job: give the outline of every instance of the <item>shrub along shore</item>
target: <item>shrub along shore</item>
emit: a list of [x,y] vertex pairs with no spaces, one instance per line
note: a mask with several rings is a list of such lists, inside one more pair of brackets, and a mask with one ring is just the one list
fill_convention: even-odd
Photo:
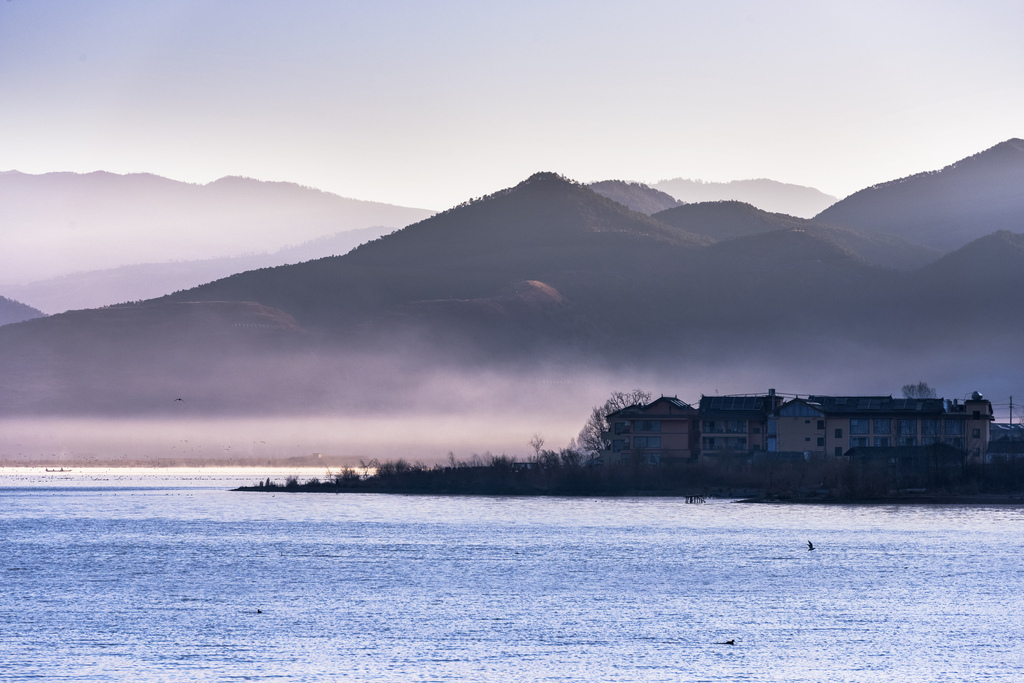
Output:
[[452,456],[446,464],[428,465],[399,460],[365,463],[361,469],[328,470],[325,476],[301,481],[293,475],[281,483],[269,479],[235,490],[271,492],[348,492],[456,495],[569,496],[674,496],[696,501],[713,497],[744,498],[753,500],[795,502],[979,502],[1024,504],[1024,460],[966,466],[959,472],[901,472],[893,468],[855,462],[845,459],[782,461],[741,457],[651,465],[639,462],[588,466],[579,452],[564,449],[558,452],[543,451],[524,462],[508,456],[475,456],[469,461],[456,461]]

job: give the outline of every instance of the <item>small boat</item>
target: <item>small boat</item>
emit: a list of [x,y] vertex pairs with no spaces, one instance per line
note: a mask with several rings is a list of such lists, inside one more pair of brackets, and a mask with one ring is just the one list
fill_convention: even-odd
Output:
[[65,469],[62,467],[59,469],[52,469],[46,468],[45,470],[46,472],[55,473],[67,473],[73,471],[70,469]]

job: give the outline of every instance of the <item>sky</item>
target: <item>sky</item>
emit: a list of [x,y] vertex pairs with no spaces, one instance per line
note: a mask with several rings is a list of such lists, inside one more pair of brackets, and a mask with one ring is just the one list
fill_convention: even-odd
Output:
[[677,177],[721,181],[762,177],[815,187],[840,198],[868,185],[943,166],[1012,137],[1024,137],[1024,2],[998,1],[644,1],[320,1],[300,2],[157,0],[6,0],[0,3],[0,170],[148,172],[184,181],[205,183],[226,175],[297,182],[349,197],[438,209],[515,184],[536,171],[552,170],[584,182],[613,178],[650,182]]

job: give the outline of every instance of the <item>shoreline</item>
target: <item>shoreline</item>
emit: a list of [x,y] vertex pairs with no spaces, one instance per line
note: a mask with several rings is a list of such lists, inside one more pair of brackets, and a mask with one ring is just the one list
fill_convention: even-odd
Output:
[[998,494],[943,494],[899,495],[867,498],[783,497],[759,495],[748,490],[732,491],[726,489],[703,493],[678,490],[625,490],[621,491],[512,489],[498,490],[488,487],[475,490],[434,490],[418,487],[410,487],[370,485],[340,486],[330,482],[295,484],[291,486],[274,483],[270,485],[239,486],[231,492],[262,493],[341,493],[438,496],[443,497],[465,497],[470,496],[532,498],[538,497],[599,498],[680,498],[691,504],[699,504],[714,500],[726,500],[743,504],[776,505],[832,505],[881,506],[904,505],[966,505],[977,506],[1024,507],[1024,493]]

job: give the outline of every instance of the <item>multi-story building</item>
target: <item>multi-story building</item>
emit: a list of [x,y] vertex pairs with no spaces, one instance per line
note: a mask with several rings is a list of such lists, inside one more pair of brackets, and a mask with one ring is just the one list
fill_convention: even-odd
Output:
[[819,456],[830,455],[840,456],[853,448],[917,447],[941,443],[965,452],[969,457],[980,457],[986,450],[993,413],[991,403],[976,392],[961,404],[958,400],[897,398],[889,396],[812,396],[794,399],[775,409],[768,418],[767,450],[778,452],[802,452]]
[[605,417],[610,429],[603,435],[611,447],[600,455],[605,464],[637,462],[656,464],[672,461],[688,460],[696,456],[699,434],[697,409],[675,397],[662,397],[646,405],[633,405],[612,413]]
[[772,388],[767,395],[719,396],[702,396],[699,405],[700,431],[700,454],[704,456],[726,453],[751,453],[767,450],[767,423],[769,414],[781,404],[782,400]]
[[940,444],[972,458],[981,458],[988,449],[993,412],[991,403],[976,391],[968,400],[897,398],[890,396],[833,396],[815,395],[794,398],[786,402],[771,389],[766,395],[701,396],[698,409],[674,397],[662,397],[646,405],[633,405],[607,415],[608,431],[603,434],[610,447],[600,455],[605,464],[635,462],[652,464],[728,454],[784,453],[808,458],[845,455],[853,449],[919,448]]

